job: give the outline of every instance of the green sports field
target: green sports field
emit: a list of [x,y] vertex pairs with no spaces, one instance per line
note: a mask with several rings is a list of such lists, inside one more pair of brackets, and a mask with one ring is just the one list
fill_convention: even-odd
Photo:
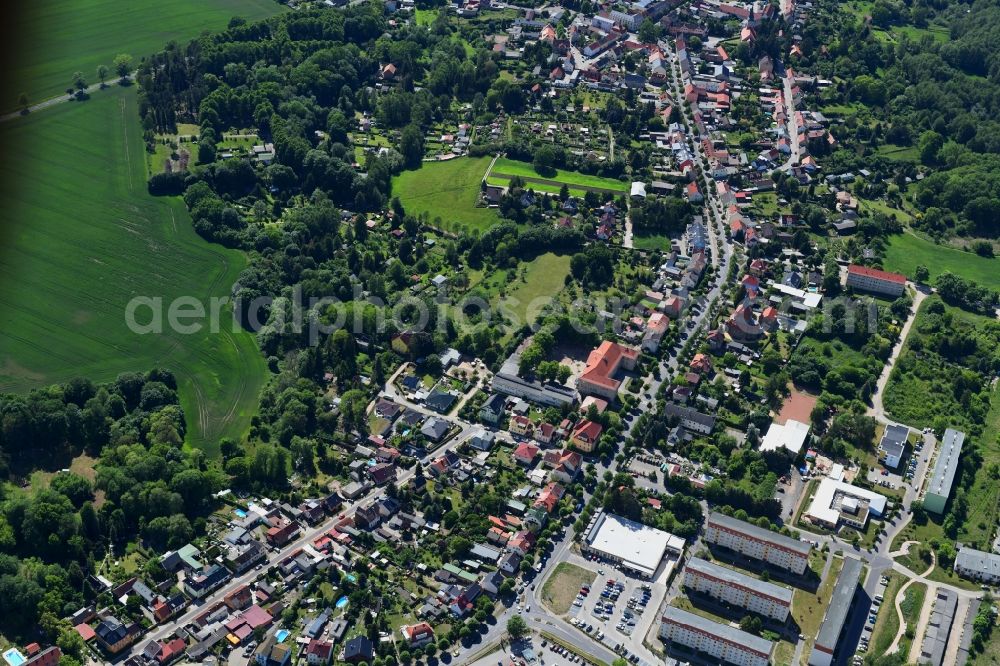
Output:
[[188,41],[206,30],[223,30],[234,15],[253,20],[270,16],[284,9],[276,0],[35,0],[26,4],[23,11],[10,13],[8,19],[17,21],[9,33],[23,37],[17,48],[19,59],[10,74],[12,82],[11,89],[5,91],[0,108],[8,110],[15,108],[20,93],[25,92],[33,103],[61,94],[70,86],[74,71],[81,71],[90,83],[97,83],[96,69],[99,64],[111,65],[114,55],[125,52],[133,55],[135,64],[142,57],[161,51],[170,40]]
[[883,264],[886,270],[897,271],[912,277],[917,265],[923,265],[928,268],[931,282],[943,272],[948,271],[974,281],[983,286],[1000,290],[1000,259],[984,257],[943,245],[939,245],[910,233],[891,236]]
[[180,199],[153,198],[146,193],[144,154],[134,88],[101,92],[85,103],[68,103],[0,125],[0,141],[19,159],[0,162],[0,181],[5,185],[0,258],[0,391],[22,391],[79,376],[108,381],[123,371],[144,371],[158,365],[177,373],[189,431],[188,442],[214,452],[221,436],[238,437],[246,431],[266,375],[266,365],[250,333],[232,330],[231,316],[224,317],[219,333],[136,335],[125,325],[126,304],[136,296],[162,297],[164,304],[179,296],[193,296],[204,302],[211,296],[226,296],[246,262],[243,254],[210,244],[196,235]]
[[417,170],[405,171],[392,180],[393,195],[398,196],[406,211],[413,215],[428,214],[430,224],[436,224],[435,219],[440,217],[440,225],[447,230],[456,230],[463,225],[473,230],[484,231],[500,221],[495,209],[476,207],[482,180],[491,161],[490,157],[473,158],[462,157],[442,162],[426,162]]

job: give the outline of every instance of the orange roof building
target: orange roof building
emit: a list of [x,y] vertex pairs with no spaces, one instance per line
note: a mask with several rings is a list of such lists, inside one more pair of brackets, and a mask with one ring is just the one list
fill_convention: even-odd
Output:
[[612,401],[616,398],[622,382],[614,377],[621,371],[634,369],[639,356],[638,350],[609,341],[603,341],[588,357],[586,366],[577,383],[577,387],[581,394],[596,395]]

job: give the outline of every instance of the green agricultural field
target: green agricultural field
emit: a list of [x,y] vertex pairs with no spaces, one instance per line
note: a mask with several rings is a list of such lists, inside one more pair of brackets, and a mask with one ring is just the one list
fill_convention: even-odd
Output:
[[192,296],[205,303],[210,296],[226,296],[246,262],[242,254],[207,243],[196,234],[180,199],[155,199],[146,193],[144,152],[134,88],[97,95],[89,102],[64,104],[0,126],[0,140],[20,157],[0,165],[7,214],[0,253],[0,391],[21,391],[81,376],[104,382],[125,371],[145,371],[156,365],[169,368],[177,375],[188,426],[188,442],[214,453],[220,436],[240,437],[246,430],[267,373],[264,361],[251,334],[232,330],[231,316],[223,315],[219,333],[144,335],[132,334],[125,321],[126,304],[136,296],[162,297],[165,304],[180,296]]
[[490,162],[491,157],[473,158],[463,157],[447,161],[424,163],[420,169],[404,172],[392,180],[393,195],[398,196],[407,212],[414,215],[426,213],[431,224],[438,224],[434,221],[439,217],[441,226],[447,229],[454,229],[463,225],[475,230],[484,231],[499,222],[499,217],[494,209],[476,207],[481,187],[481,183]]
[[619,180],[594,176],[572,171],[558,170],[551,176],[544,176],[536,172],[533,166],[529,163],[503,158],[499,158],[496,163],[490,175],[520,176],[526,179],[535,179],[584,188],[593,188],[603,190],[609,190],[619,193],[627,194],[629,190],[629,184]]
[[931,282],[943,272],[948,271],[974,281],[981,285],[994,289],[1000,289],[1000,259],[983,257],[943,245],[939,245],[910,233],[891,236],[883,263],[885,270],[897,271],[912,277],[917,265],[925,265],[929,270]]
[[26,92],[33,103],[62,94],[70,84],[74,72],[81,71],[90,83],[97,83],[96,67],[100,64],[111,66],[114,55],[125,52],[133,55],[135,60],[159,51],[171,40],[182,42],[196,37],[204,30],[223,30],[234,15],[254,21],[275,14],[285,8],[275,0],[168,0],[39,0],[24,4],[23,12],[10,12],[9,19],[16,21],[10,32],[25,37],[17,47],[18,61],[10,73],[12,83],[0,105],[4,109],[13,109],[21,92]]

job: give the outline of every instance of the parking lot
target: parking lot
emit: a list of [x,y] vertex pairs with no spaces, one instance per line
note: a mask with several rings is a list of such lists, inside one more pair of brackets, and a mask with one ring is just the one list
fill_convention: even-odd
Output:
[[884,612],[895,613],[895,609],[892,600],[885,600],[884,597],[888,581],[886,577],[882,576],[873,596],[871,606],[867,612],[867,617],[858,644],[857,652],[853,658],[851,663],[858,666],[863,662],[864,655],[868,649],[877,617],[880,612]]
[[641,580],[626,574],[609,563],[580,559],[574,563],[596,571],[597,576],[588,593],[578,595],[569,613],[569,621],[585,633],[637,664],[644,663],[633,653],[642,645],[643,639],[653,624],[666,591],[666,586],[658,582]]
[[913,484],[914,479],[918,472],[926,463],[931,453],[931,448],[926,448],[922,436],[912,447],[908,449],[908,453],[895,470],[887,468],[880,464],[870,469],[867,475],[867,480],[875,485],[890,489],[897,489]]

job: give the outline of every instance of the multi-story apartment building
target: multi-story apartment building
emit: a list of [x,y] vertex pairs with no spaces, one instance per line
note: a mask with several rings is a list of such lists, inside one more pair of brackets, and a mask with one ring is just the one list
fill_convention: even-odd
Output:
[[905,287],[905,276],[897,273],[892,273],[857,265],[850,265],[848,271],[846,285],[853,288],[870,292],[892,296],[899,296],[903,294]]
[[845,557],[843,566],[833,590],[828,607],[808,661],[810,666],[830,666],[838,656],[838,649],[841,643],[840,637],[847,619],[862,572],[862,562],[854,557]]
[[668,605],[662,615],[659,636],[665,642],[674,642],[709,655],[722,662],[730,663],[739,666],[768,666],[775,643],[730,626],[714,622],[695,614]]
[[705,532],[705,540],[709,543],[724,547],[746,556],[765,561],[772,565],[801,575],[806,569],[811,548],[809,544],[716,512],[709,514]]
[[962,547],[958,552],[954,562],[954,569],[957,574],[966,578],[978,580],[991,584],[995,584],[1000,581],[1000,555],[990,552],[981,551],[967,547]]
[[684,582],[685,588],[707,595],[731,605],[737,606],[766,617],[783,622],[787,619],[792,601],[792,590],[772,583],[763,581],[735,570],[696,557],[691,559],[685,567]]
[[938,515],[943,514],[950,495],[962,450],[965,437],[964,432],[948,428],[945,432],[940,444],[931,478],[926,487],[923,502],[924,509]]

